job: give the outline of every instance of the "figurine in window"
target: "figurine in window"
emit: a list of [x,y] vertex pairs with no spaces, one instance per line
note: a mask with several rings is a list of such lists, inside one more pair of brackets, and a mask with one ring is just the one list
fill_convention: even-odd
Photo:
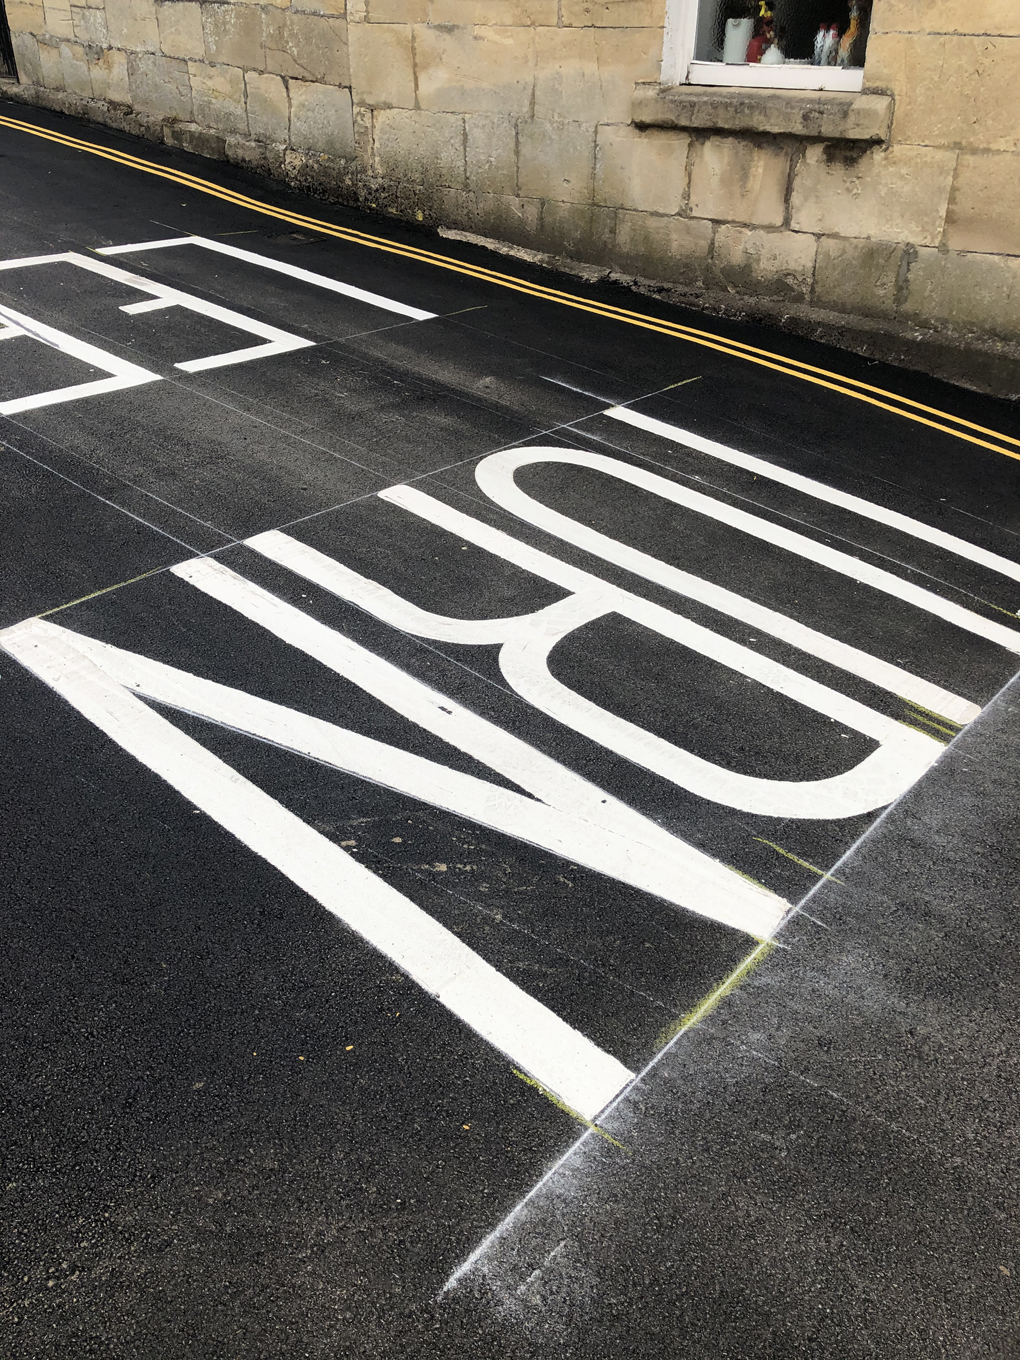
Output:
[[763,55],[773,44],[775,40],[773,22],[773,11],[767,0],[758,0],[758,11],[756,18],[754,34],[747,49],[746,61],[753,64],[761,62]]
[[[850,23],[850,0],[770,0],[774,14],[774,31],[779,35],[779,44],[787,61],[812,61],[814,57],[814,42],[820,27],[828,30],[835,24],[838,34],[846,33]],[[862,9],[866,0],[857,0]]]

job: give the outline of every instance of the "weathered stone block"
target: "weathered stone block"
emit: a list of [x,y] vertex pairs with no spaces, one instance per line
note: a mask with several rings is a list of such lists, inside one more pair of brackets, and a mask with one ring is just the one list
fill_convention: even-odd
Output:
[[535,35],[535,75],[534,116],[540,120],[598,121],[602,117],[600,84],[595,42],[595,31],[591,28],[552,28],[539,28]]
[[593,205],[547,200],[542,203],[538,242],[544,251],[570,259],[607,264],[612,255],[616,230],[616,212],[612,209]]
[[71,7],[71,13],[75,38],[83,44],[104,47],[109,41],[105,10],[86,7]]
[[128,105],[131,99],[127,54],[119,49],[92,49],[89,54],[90,60],[92,89],[95,97],[114,103]]
[[471,196],[474,201],[474,216],[470,229],[482,235],[509,242],[526,244],[535,242],[537,235],[541,203],[535,199],[523,199],[515,195],[479,193]]
[[267,142],[284,143],[288,140],[290,108],[286,84],[281,77],[273,74],[250,71],[245,74],[248,124],[252,137]]
[[283,11],[265,11],[265,70],[308,82],[335,85],[350,85],[350,70],[347,45],[347,24],[341,19]]
[[408,25],[389,25],[374,23],[349,24],[348,33],[350,52],[352,94],[356,105],[383,108],[413,108],[415,104],[415,87],[412,48],[412,28]]
[[201,127],[214,129],[225,133],[246,134],[248,130],[245,102],[244,73],[237,67],[190,62],[189,70],[193,101],[193,121]]
[[980,150],[1020,151],[1020,122],[1016,114],[1017,73],[1020,68],[1020,37],[982,37],[892,33],[875,35],[868,45],[867,76],[869,84],[892,89],[896,97],[892,140],[916,144]]
[[1012,340],[1020,339],[1020,258],[920,249],[909,273],[906,298],[901,313],[924,322],[933,320],[958,330],[989,334]]
[[132,105],[139,111],[192,122],[192,98],[187,61],[147,53],[128,53],[128,70]]
[[735,136],[710,136],[696,143],[692,162],[690,192],[690,212],[692,216],[768,226],[783,225],[790,163],[790,149],[778,142],[757,142]]
[[371,168],[374,143],[374,117],[373,110],[355,105],[353,114],[354,128],[355,154],[360,166],[367,172]]
[[518,173],[519,191],[522,196],[544,198],[567,202],[590,203],[593,191],[595,130],[590,124],[577,122],[532,121],[520,124],[518,143]]
[[557,0],[431,0],[429,21],[433,24],[514,26],[557,25]]
[[947,0],[929,0],[923,5],[914,0],[882,0],[875,8],[872,21],[872,32],[899,31],[920,31],[938,33],[996,34],[1020,34],[1020,10],[1014,0]]
[[281,176],[285,166],[285,148],[281,145],[276,145],[237,136],[226,136],[225,140],[225,158],[231,162],[263,174]]
[[796,230],[826,235],[858,236],[872,239],[934,245],[940,241],[956,160],[956,152],[933,148],[904,145],[841,156],[825,143],[809,145],[795,171],[790,225]]
[[60,55],[64,87],[68,92],[91,98],[93,92],[90,73],[84,49],[79,43],[64,43],[60,44]]
[[893,316],[905,291],[907,273],[914,253],[912,247],[899,243],[839,237],[821,237],[818,243],[813,299],[816,305],[838,312],[869,316]]
[[46,31],[50,37],[63,39],[73,39],[74,35],[73,24],[69,0],[44,0],[44,8]]
[[562,23],[568,26],[627,27],[658,27],[661,31],[664,20],[664,8],[660,0],[562,0]]
[[234,65],[244,68],[263,69],[265,64],[262,11],[254,6],[245,4],[215,3],[201,5],[206,57],[213,62]]
[[680,211],[686,187],[686,165],[690,137],[681,132],[652,130],[644,131],[621,125],[603,125],[597,129],[595,176],[595,201],[600,204],[656,213],[674,214]]
[[516,155],[516,124],[514,120],[496,115],[475,114],[465,117],[467,186],[471,190],[500,195],[515,195],[517,174]]
[[168,144],[213,159],[226,159],[226,140],[223,134],[217,133],[193,123],[170,123],[163,128],[164,141]]
[[464,119],[459,115],[395,109],[378,111],[375,116],[375,172],[383,177],[416,184],[441,186],[463,190],[466,186],[464,152]]
[[[23,33],[42,35],[47,32],[44,7],[41,0],[8,0],[6,10],[12,35]],[[36,53],[36,63],[39,58]]]
[[709,221],[675,217],[666,217],[620,210],[616,215],[616,242],[613,259],[619,268],[642,277],[686,284],[693,287],[703,286],[711,268],[710,259],[714,227]]
[[[305,12],[335,17],[346,17],[347,8],[345,0],[290,0],[290,8],[296,12]],[[282,7],[287,7],[286,0],[283,0]]]
[[43,85],[42,67],[39,56],[39,44],[37,38],[29,33],[15,32],[11,34],[17,67],[21,81],[26,84]]
[[635,125],[737,132],[766,133],[838,140],[885,142],[890,136],[894,103],[890,95],[700,86],[662,86],[657,79],[639,84],[634,90],[631,111]]
[[354,153],[353,113],[350,90],[327,85],[291,80],[289,86],[291,105],[290,132],[291,144],[296,148],[340,158],[351,158]]
[[157,5],[156,10],[161,52],[166,56],[189,59],[202,60],[205,56],[205,43],[200,4],[192,0],[165,0]]
[[434,111],[502,113],[524,117],[530,110],[534,80],[534,30],[527,28],[484,28],[419,26],[415,29],[416,61],[419,103],[422,109]]
[[947,214],[945,240],[949,247],[958,250],[1020,255],[1020,154],[997,153],[981,154],[962,153],[959,157]]
[[716,272],[727,287],[738,292],[805,302],[810,301],[815,263],[816,240],[813,236],[781,230],[765,230],[725,224],[717,228],[712,259]]
[[38,52],[41,74],[41,84],[47,89],[57,91],[63,90],[64,75],[59,46],[56,41],[40,41],[38,45]]
[[348,0],[348,19],[352,21],[356,18],[354,11],[358,5],[364,6],[364,12],[361,17],[366,22],[423,24],[429,22],[429,0]]
[[596,121],[627,123],[631,121],[631,108],[635,81],[658,80],[662,51],[662,26],[658,27],[595,28],[596,59],[602,96],[601,110],[596,117]]
[[159,35],[154,0],[106,0],[106,13],[110,43],[114,46],[137,52],[159,52]]

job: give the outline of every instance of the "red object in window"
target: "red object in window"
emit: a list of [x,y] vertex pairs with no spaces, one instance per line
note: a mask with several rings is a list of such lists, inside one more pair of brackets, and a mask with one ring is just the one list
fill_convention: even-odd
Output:
[[767,46],[771,45],[770,40],[766,35],[763,34],[752,38],[748,46],[746,58],[746,63],[760,63],[764,51]]

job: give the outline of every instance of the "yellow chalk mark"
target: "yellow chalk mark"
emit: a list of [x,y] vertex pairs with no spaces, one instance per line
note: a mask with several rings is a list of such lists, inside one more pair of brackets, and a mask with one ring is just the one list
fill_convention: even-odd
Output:
[[582,1115],[564,1102],[553,1092],[530,1076],[519,1069],[512,1068],[514,1075],[539,1092],[549,1100],[552,1104],[591,1131],[595,1133],[628,1155],[632,1155],[631,1149],[611,1136],[608,1132]]
[[167,567],[159,567],[123,581],[94,591],[79,598],[42,612],[35,617],[42,618],[96,598],[165,571]]
[[938,712],[925,707],[914,700],[905,698],[904,696],[897,696],[904,705],[919,712],[938,719],[943,722],[949,723],[961,729],[964,724],[958,724],[953,720]]
[[759,943],[753,951],[735,968],[733,972],[710,993],[692,1010],[661,1031],[656,1041],[657,1048],[661,1049],[686,1030],[695,1026],[703,1020],[759,966],[775,947],[774,941],[768,940]]
[[809,870],[823,879],[827,879],[845,886],[843,881],[826,872],[766,839],[754,836],[754,840],[765,845],[804,868]]
[[[918,726],[914,723],[909,722],[904,718],[898,719],[899,723],[923,735],[944,745],[949,745],[949,738],[944,737]],[[925,721],[923,718],[919,720]]]
[[[951,739],[958,735],[961,728],[948,726],[943,722],[938,722],[933,718],[928,717],[923,713],[914,711],[910,709],[907,716],[941,732]],[[952,720],[944,720],[948,722]]]
[[1020,462],[1020,440],[989,428],[878,387],[790,357],[678,323],[602,303],[585,300],[579,296],[419,248],[327,222],[266,203],[189,174],[147,160],[1,115],[0,125],[152,175],[220,199],[235,206],[346,241],[452,271],[549,302],[684,340],[860,401]]
[[772,892],[764,884],[750,875],[732,865],[728,864],[724,866],[739,876],[757,887],[769,892]]

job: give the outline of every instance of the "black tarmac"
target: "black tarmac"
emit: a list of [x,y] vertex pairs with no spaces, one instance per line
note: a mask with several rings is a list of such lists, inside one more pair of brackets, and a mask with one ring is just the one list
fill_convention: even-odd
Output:
[[[0,630],[39,615],[62,628],[325,720],[509,790],[517,786],[168,569],[206,555],[583,776],[697,849],[797,906],[771,944],[465,817],[185,711],[163,715],[639,1076],[593,1124],[579,1118],[387,958],[9,655],[0,653],[2,784],[0,1354],[8,1360],[249,1360],[586,1356],[690,1360],[1017,1357],[1018,853],[1020,695],[1016,651],[783,547],[788,530],[1020,634],[1020,582],[930,541],[605,414],[621,405],[1020,562],[1020,414],[1014,406],[761,328],[707,319],[613,286],[561,276],[414,228],[318,203],[218,164],[0,102],[0,262],[78,252],[283,331],[304,347],[190,373],[179,363],[263,342],[183,307],[123,312],[147,294],[62,260],[0,270],[0,305],[51,331],[0,335],[0,404],[106,377],[96,363],[53,346],[53,329],[159,380],[0,413]],[[568,592],[376,494],[403,484],[947,744],[936,764],[889,808],[814,818],[736,808],[685,789],[540,711],[510,689],[495,647],[417,637],[266,559],[243,540],[276,528],[433,614],[480,620],[531,613]],[[878,748],[873,738],[614,612],[566,635],[548,659],[559,685],[723,769],[787,783],[835,778]],[[583,465],[547,462],[522,468],[516,485],[561,515],[964,696],[984,709],[963,731],[873,683],[513,516],[480,490],[475,467],[495,451],[535,445],[609,457],[758,518],[761,538]],[[432,313],[415,318],[198,245],[102,257],[102,247],[196,235]]]

